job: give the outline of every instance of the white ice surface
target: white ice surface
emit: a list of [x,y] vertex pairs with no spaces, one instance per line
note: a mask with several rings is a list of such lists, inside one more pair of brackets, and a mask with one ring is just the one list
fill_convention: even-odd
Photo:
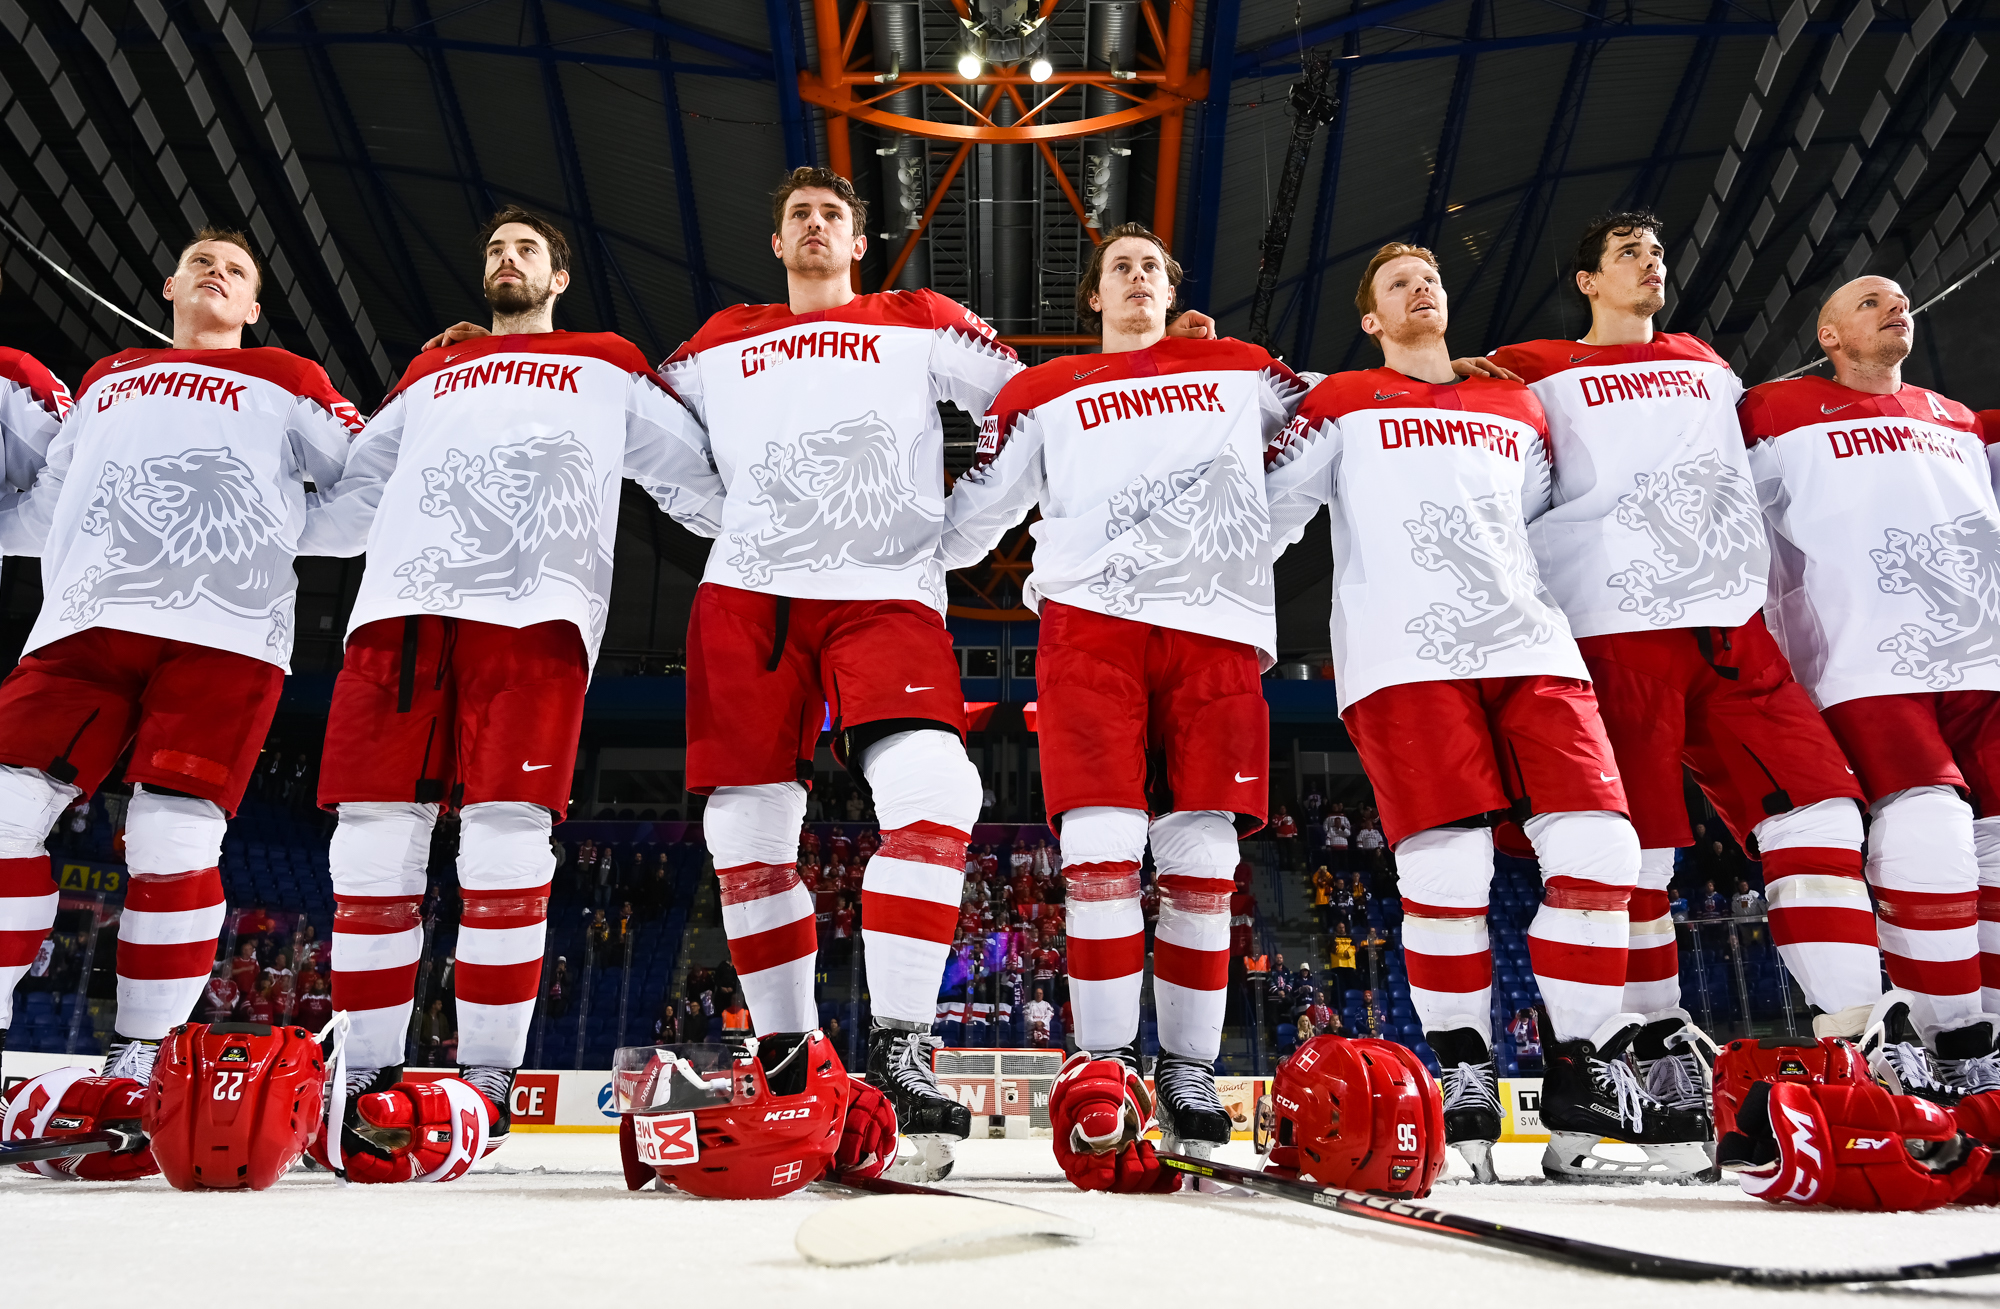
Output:
[[[814,1189],[778,1201],[725,1203],[623,1188],[613,1135],[521,1134],[476,1173],[445,1186],[342,1187],[322,1173],[296,1172],[266,1193],[177,1194],[157,1179],[118,1185],[47,1182],[8,1169],[0,1186],[0,1305],[39,1309],[72,1297],[152,1307],[274,1302],[288,1308],[379,1303],[384,1294],[466,1305],[605,1304],[610,1293],[644,1305],[794,1306],[1043,1303],[1055,1305],[1473,1305],[1498,1309],[1580,1309],[1609,1294],[1624,1306],[1752,1303],[1807,1296],[1880,1306],[1885,1295],[2000,1305],[2000,1277],[1886,1288],[1790,1292],[1662,1283],[1598,1274],[1330,1215],[1289,1202],[1239,1194],[1130,1197],[1078,1193],[1062,1180],[1045,1139],[964,1142],[950,1188],[1038,1205],[1092,1224],[1096,1238],[1080,1245],[1040,1245],[943,1260],[837,1270],[806,1265],[792,1245],[797,1225],[815,1206],[849,1201]],[[1437,1207],[1600,1242],[1718,1261],[1790,1266],[1894,1264],[2000,1248],[2000,1210],[1871,1215],[1776,1209],[1741,1195],[1733,1186],[1608,1188],[1544,1184],[1537,1146],[1500,1146],[1494,1152],[1504,1185],[1486,1188],[1447,1179],[1430,1198]],[[1255,1157],[1244,1143],[1224,1157],[1249,1165]]]

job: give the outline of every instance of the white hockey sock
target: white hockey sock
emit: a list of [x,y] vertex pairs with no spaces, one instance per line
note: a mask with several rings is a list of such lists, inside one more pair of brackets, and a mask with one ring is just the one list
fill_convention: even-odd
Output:
[[551,841],[552,814],[538,803],[509,801],[476,803],[463,808],[458,873],[464,908],[456,951],[455,992],[459,1033],[457,1060],[467,1066],[518,1068],[523,1061],[541,976],[546,938],[547,907],[554,865]]
[[1523,826],[1540,859],[1544,885],[1543,902],[1528,932],[1530,959],[1556,1041],[1587,1039],[1622,1009],[1627,960],[1629,898],[1638,876],[1641,855],[1635,831],[1623,815],[1607,811],[1572,811],[1533,816]]
[[1773,939],[1788,970],[1798,980],[1808,1002],[1829,1014],[1872,1005],[1881,994],[1881,969],[1875,916],[1862,870],[1860,810],[1852,800],[1837,799],[1800,807],[1765,820],[1755,831],[1763,866],[1769,922]]
[[1493,849],[1491,828],[1432,828],[1406,837],[1395,846],[1399,888],[1405,912],[1403,940],[1413,1007],[1427,1032],[1468,1025],[1478,1031],[1491,1048],[1491,997],[1493,970],[1487,917],[1493,869]]
[[1084,806],[1061,815],[1060,845],[1066,889],[1067,961],[1075,1041],[1081,1049],[1097,1053],[1136,1043],[1139,1031],[1141,981],[1144,965],[1144,926],[1139,893],[1139,875],[1146,842],[1147,816],[1142,810]]
[[336,907],[331,944],[332,1001],[335,1008],[350,1014],[345,1060],[355,1068],[381,1068],[403,1064],[423,939],[420,915],[431,837],[438,810],[435,804],[387,802],[342,802],[328,857]]
[[817,948],[813,901],[796,873],[796,858],[806,803],[805,788],[796,782],[716,788],[703,814],[703,832],[717,870],[725,931],[753,1024],[760,1034],[809,1031],[819,1026],[814,991],[814,965]]
[[38,769],[0,765],[0,1032],[11,1026],[14,989],[33,964],[57,914],[59,898],[43,841],[64,808],[80,793],[76,787],[60,783]]
[[1978,924],[1979,878],[1971,809],[1951,786],[1925,786],[1892,793],[1873,804],[1866,868],[1868,882],[1874,887],[1882,953],[1892,984],[1912,993],[1912,1019],[1926,1039],[1976,1020],[1982,1014]]
[[124,1037],[161,1040],[171,1028],[187,1020],[212,973],[218,939],[226,914],[218,863],[227,820],[221,808],[208,800],[158,794],[136,784],[126,820],[127,859],[130,881],[118,931],[116,1033]]
[[915,730],[891,735],[866,747],[861,761],[882,830],[882,843],[864,872],[861,918],[866,973],[872,1012],[875,1018],[930,1025],[934,1020],[939,990],[955,931],[965,878],[964,861],[970,830],[978,815],[981,781],[956,734],[935,730]]
[[1655,1013],[1678,1006],[1681,998],[1675,926],[1670,913],[1667,888],[1672,877],[1674,848],[1642,849],[1638,881],[1628,904],[1628,948],[1622,1009],[1640,1013]]
[[1161,1050],[1213,1063],[1220,1051],[1228,979],[1229,903],[1239,856],[1232,814],[1216,810],[1168,813],[1152,823],[1150,833],[1161,898],[1154,945],[1154,989]]

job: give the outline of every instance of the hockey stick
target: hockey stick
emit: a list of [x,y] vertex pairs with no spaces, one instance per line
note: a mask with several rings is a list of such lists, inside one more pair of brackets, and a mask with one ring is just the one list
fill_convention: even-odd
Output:
[[1718,1281],[1777,1288],[1958,1278],[2000,1273],[2000,1252],[1971,1255],[1948,1260],[1869,1269],[1791,1269],[1712,1263],[1622,1249],[1518,1228],[1411,1204],[1394,1198],[1280,1178],[1255,1170],[1163,1152],[1157,1156],[1162,1165],[1190,1175],[1231,1182],[1254,1192],[1303,1203],[1349,1216],[1478,1243],[1540,1258],[1623,1275],[1678,1281]]
[[85,1134],[32,1138],[0,1143],[0,1166],[70,1158],[97,1153],[121,1153],[143,1148],[149,1139],[136,1126],[124,1127],[113,1125],[103,1130]]
[[802,1222],[795,1237],[795,1246],[809,1262],[832,1266],[853,1266],[1008,1239],[1042,1237],[1085,1240],[1094,1234],[1090,1226],[1024,1205],[926,1186],[880,1179],[829,1180],[835,1185],[866,1194],[860,1202],[825,1207]]

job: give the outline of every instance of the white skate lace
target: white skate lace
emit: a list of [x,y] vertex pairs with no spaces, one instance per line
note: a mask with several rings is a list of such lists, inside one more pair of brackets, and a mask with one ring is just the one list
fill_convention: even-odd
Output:
[[129,1078],[143,1084],[149,1082],[154,1065],[158,1059],[159,1043],[135,1039],[125,1042],[107,1061],[100,1076],[111,1078]]
[[1659,1102],[1652,1097],[1639,1085],[1636,1074],[1630,1066],[1622,1060],[1606,1060],[1590,1058],[1591,1076],[1598,1087],[1610,1090],[1615,1094],[1620,1121],[1627,1124],[1636,1132],[1644,1130],[1644,1110],[1650,1104],[1658,1107]]
[[1706,1102],[1706,1088],[1700,1083],[1698,1056],[1688,1049],[1647,1062],[1645,1088],[1648,1094],[1669,1108],[1678,1109],[1700,1109]]
[[941,1097],[933,1066],[933,1052],[943,1046],[943,1039],[929,1032],[910,1032],[897,1037],[889,1064],[889,1074],[904,1091],[926,1097]]
[[1190,1108],[1205,1112],[1226,1112],[1215,1087],[1213,1075],[1207,1067],[1196,1061],[1163,1058],[1155,1064],[1156,1099],[1174,1106]]
[[478,1090],[490,1104],[503,1109],[514,1069],[484,1066],[471,1066],[463,1069],[459,1074],[460,1078]]
[[2000,1051],[1961,1060],[1940,1061],[1945,1079],[1956,1084],[1956,1089],[1968,1094],[2000,1089]]
[[1477,1108],[1500,1114],[1501,1107],[1497,1092],[1494,1065],[1491,1060],[1477,1064],[1463,1062],[1445,1070],[1444,1100],[1443,1107],[1447,1112],[1462,1108]]
[[1914,1042],[1885,1042],[1880,1048],[1880,1058],[1890,1066],[1904,1094],[1921,1094],[1926,1091],[1942,1092],[1947,1089],[1945,1083],[1937,1076],[1927,1050]]

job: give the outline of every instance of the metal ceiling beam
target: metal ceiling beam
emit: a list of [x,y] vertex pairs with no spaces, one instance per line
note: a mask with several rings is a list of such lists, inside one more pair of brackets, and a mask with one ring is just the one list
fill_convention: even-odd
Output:
[[[566,7],[610,18],[692,48],[699,49],[764,76],[774,76],[784,81],[784,65],[776,57],[777,45],[769,54],[701,30],[683,22],[607,0],[550,0]],[[782,0],[766,0],[770,6],[782,7]]]
[[704,320],[719,310],[721,305],[709,277],[688,146],[675,77],[665,61],[669,52],[664,38],[655,37],[656,46],[662,58],[660,80],[672,154],[677,201],[680,214],[682,239],[697,316]]
[[[464,185],[471,221],[477,225],[500,207],[484,177],[470,130],[444,50],[427,46],[421,53],[429,75],[455,168],[465,180]],[[421,24],[428,25],[433,22],[428,0],[413,0],[413,9]]]
[[1184,298],[1195,308],[1206,309],[1211,301],[1230,95],[1233,83],[1227,54],[1234,48],[1240,12],[1240,0],[1210,0],[1207,15],[1207,52],[1203,62],[1212,70],[1203,110],[1193,210],[1193,240],[1183,290]]
[[[1335,211],[1344,145],[1345,126],[1349,116],[1346,107],[1350,102],[1352,74],[1351,67],[1339,66],[1336,74],[1337,90],[1343,109],[1331,126],[1320,178],[1320,189],[1315,209],[1314,226],[1308,253],[1308,267],[1324,267]],[[1301,295],[1297,303],[1299,318],[1293,356],[1300,367],[1308,367],[1321,307],[1321,294],[1325,279],[1323,273],[1303,280]],[[1358,32],[1348,32],[1343,39],[1343,52],[1350,55],[1359,49]]]
[[[315,33],[311,34],[264,32],[255,40],[258,51],[278,50],[310,45],[325,46],[401,46],[412,50],[463,53],[650,70],[660,65],[657,59],[596,53],[542,45],[514,45],[447,38],[411,31]],[[674,72],[743,80],[766,80],[766,73],[730,66],[679,62],[671,65]]]
[[[1658,160],[1678,153],[1690,129],[1715,56],[1724,37],[1712,31],[1699,37],[1689,58],[1656,138],[1653,154],[1622,195],[1618,208],[1651,208],[1657,204],[1669,172]],[[1730,8],[1730,0],[1717,0],[1709,12],[1709,26],[1718,28]]]
[[803,66],[794,37],[795,10],[791,0],[764,0],[772,50],[770,61],[776,83],[785,148],[787,169],[811,165],[816,152],[798,83]]
[[[576,227],[584,257],[584,273],[596,305],[599,330],[619,331],[617,310],[605,266],[613,257],[598,229],[557,63],[546,59],[541,64],[545,103],[550,119],[555,154],[566,197],[566,207]],[[531,0],[529,11],[538,41],[546,46],[550,39],[544,0]]]
[[1356,10],[1348,15],[1306,28],[1302,32],[1276,39],[1255,50],[1238,52],[1231,76],[1242,77],[1256,74],[1263,65],[1286,59],[1296,59],[1302,50],[1325,43],[1347,33],[1381,25],[1393,19],[1430,8],[1439,7],[1454,0],[1386,0],[1388,2]]
[[[1434,248],[1450,205],[1450,191],[1477,65],[1476,55],[1466,54],[1459,60],[1433,160],[1433,166],[1424,209],[1416,230],[1415,244]],[[1473,0],[1469,10],[1467,25],[1467,40],[1476,36],[1485,23],[1488,0]]]

